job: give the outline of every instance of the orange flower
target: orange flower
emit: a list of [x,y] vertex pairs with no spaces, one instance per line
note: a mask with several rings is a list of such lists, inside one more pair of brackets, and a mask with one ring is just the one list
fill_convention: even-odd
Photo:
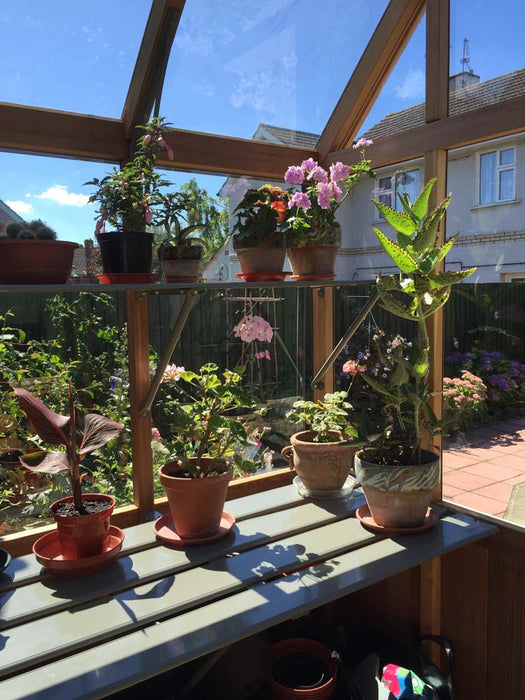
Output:
[[273,207],[277,214],[277,223],[279,224],[283,222],[285,218],[286,212],[286,206],[284,202],[280,201],[271,202],[271,207]]

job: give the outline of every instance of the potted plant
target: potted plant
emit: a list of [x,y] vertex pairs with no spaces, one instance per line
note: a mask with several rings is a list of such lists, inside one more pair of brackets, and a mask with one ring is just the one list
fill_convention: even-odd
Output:
[[[235,470],[245,472],[253,469],[253,464],[235,452],[236,446],[249,443],[244,421],[233,413],[239,409],[252,409],[256,402],[241,385],[244,368],[240,367],[220,373],[217,364],[207,363],[195,372],[169,365],[163,379],[172,385],[177,394],[170,405],[170,426],[173,458],[162,465],[158,472],[160,482],[166,490],[175,537],[184,542],[214,537],[220,531],[228,484]],[[161,524],[155,529],[160,535]],[[158,441],[155,448],[160,450]]]
[[282,188],[266,184],[260,187],[248,189],[234,211],[237,217],[233,230],[232,242],[240,264],[243,278],[247,281],[278,281],[285,278],[283,268],[289,236],[287,232],[282,228],[286,219],[286,193]]
[[[167,152],[169,158],[174,159],[171,147],[166,143],[164,130],[167,125],[163,118],[155,117],[149,123],[136,127],[146,132],[138,140],[134,158],[120,169],[114,168],[112,172],[101,179],[96,178],[83,184],[95,187],[95,191],[89,198],[90,203],[98,202],[95,236],[100,247],[103,271],[107,275],[100,280],[104,282],[128,281],[127,277],[121,276],[131,274],[136,276],[128,279],[135,281],[151,281],[153,234],[145,230],[154,222],[154,212],[160,201],[160,189],[168,184],[155,169],[155,165],[158,153],[163,150]],[[105,231],[108,224],[116,230]]]
[[364,174],[375,177],[375,173],[370,166],[370,160],[365,159],[365,148],[373,142],[361,137],[353,147],[361,151],[361,159],[359,163],[349,166],[339,162],[331,165],[328,172],[311,158],[302,162],[300,166],[289,166],[284,177],[285,183],[302,187],[298,190],[290,192],[288,201],[289,213],[286,221],[293,235],[288,252],[294,279],[332,279],[334,275],[334,265],[341,243],[341,227],[336,218],[336,212],[351,191],[358,183]]
[[15,222],[8,224],[6,228],[5,237],[0,238],[0,284],[65,284],[71,274],[75,249],[79,247],[78,243],[56,240],[56,232],[39,219],[27,223]]
[[[109,530],[109,519],[115,504],[115,499],[109,495],[97,493],[82,494],[80,465],[83,458],[119,435],[124,426],[98,414],[86,414],[81,421],[74,403],[72,388],[70,384],[69,397],[69,416],[57,414],[24,388],[15,387],[14,392],[34,431],[47,444],[64,447],[66,451],[40,451],[25,455],[21,461],[24,467],[35,472],[56,473],[67,469],[73,495],[61,499],[51,504],[50,511],[57,525],[61,557],[66,560],[74,560],[97,556],[104,552]],[[82,435],[80,442],[77,435],[82,424]]]
[[374,205],[398,234],[395,242],[374,227],[375,235],[400,273],[377,278],[376,286],[382,306],[396,316],[416,323],[417,337],[415,342],[398,339],[386,342],[380,333],[376,338],[379,371],[366,366],[366,352],[360,361],[352,362],[351,374],[358,374],[382,397],[387,421],[385,429],[377,439],[358,453],[355,458],[356,476],[363,488],[373,520],[380,526],[392,528],[415,528],[424,524],[433,489],[440,482],[439,456],[431,451],[432,436],[441,428],[429,405],[430,341],[426,321],[448,301],[452,285],[469,277],[475,269],[441,272],[438,267],[453,247],[457,234],[442,245],[439,241],[438,227],[450,202],[451,194],[435,209],[429,213],[429,197],[436,179],[431,179],[422,189],[415,201],[411,203],[406,193],[399,196],[404,211],[398,212],[375,200]]
[[[203,256],[207,247],[203,239],[193,234],[196,230],[206,227],[200,220],[200,214],[193,206],[191,197],[183,192],[159,193],[159,213],[156,223],[162,226],[166,235],[158,249],[158,256],[166,282],[197,282],[200,278],[200,268]],[[190,217],[198,223],[189,223]]]
[[313,495],[326,494],[334,494],[342,489],[353,466],[353,461],[359,439],[359,431],[350,423],[349,414],[354,409],[348,401],[347,391],[340,391],[333,393],[327,393],[322,400],[316,401],[301,400],[294,402],[292,409],[285,416],[294,423],[304,422],[309,430],[294,433],[290,439],[291,444],[282,449],[282,456],[289,460],[290,467],[294,468],[305,489]]

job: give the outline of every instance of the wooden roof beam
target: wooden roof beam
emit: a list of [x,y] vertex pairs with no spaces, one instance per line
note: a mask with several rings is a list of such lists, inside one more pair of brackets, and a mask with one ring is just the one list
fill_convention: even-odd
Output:
[[417,25],[425,9],[425,0],[391,0],[354,71],[319,140],[317,146],[321,161],[325,161],[328,153],[346,148],[354,139],[387,78]]
[[10,151],[19,151],[47,155],[72,157],[113,162],[117,162],[126,157],[129,149],[129,142],[125,139],[122,121],[94,116],[39,108],[7,103],[0,103],[0,149]]
[[185,0],[154,0],[152,5],[125,102],[122,115],[126,137],[131,138],[135,125],[146,123],[149,119],[156,99],[160,98],[166,69],[172,45],[182,12],[185,4]]
[[[440,149],[451,149],[525,131],[525,97],[517,97],[485,107],[395,133],[389,136],[379,138],[367,150],[367,157],[371,159],[375,168],[405,161],[424,156],[427,152]],[[340,161],[350,164],[358,162],[360,154],[351,148],[329,153],[326,159],[330,162]]]

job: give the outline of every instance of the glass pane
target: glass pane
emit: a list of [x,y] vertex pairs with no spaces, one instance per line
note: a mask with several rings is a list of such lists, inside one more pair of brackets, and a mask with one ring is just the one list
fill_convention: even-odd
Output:
[[504,149],[500,151],[500,164],[501,166],[514,164],[515,160],[515,151],[514,147],[509,149]]
[[3,101],[49,108],[120,118],[151,4],[150,0],[134,0],[132,10],[127,0],[92,0],[88,3],[57,0],[49,3],[3,0],[0,15],[2,27],[2,50],[0,56],[0,80]]
[[475,0],[468,2],[461,0],[450,0],[450,57],[449,114],[454,115],[480,108],[522,95],[525,88],[523,65],[522,27],[525,16],[524,6],[521,0],[503,0],[497,3],[492,3],[485,0]]
[[499,200],[508,200],[513,199],[514,195],[514,179],[515,173],[514,168],[510,170],[504,170],[500,172],[499,177]]
[[366,119],[361,130],[367,137],[372,139],[397,133],[423,124],[425,115],[424,111],[425,91],[425,44],[426,38],[425,17],[423,17],[413,34],[382,89]]
[[495,170],[496,166],[496,152],[481,155],[480,162],[480,203],[482,204],[491,203],[496,201],[496,189],[495,191],[496,174]]
[[[274,1],[261,4],[258,0],[242,0],[238,2],[203,0],[188,0],[185,5],[168,64],[160,112],[179,128],[250,138],[259,138],[279,142],[314,145],[325,125],[387,5],[387,0],[379,0],[373,3],[349,3],[344,0],[336,0],[322,10],[314,0],[306,0],[298,5],[294,0]],[[301,130],[291,135],[288,130]]]
[[[410,201],[414,201],[419,193],[420,186],[419,183],[419,170],[412,170],[407,172],[396,174],[396,194],[408,193]],[[402,206],[398,196],[396,199],[396,210],[402,210]]]

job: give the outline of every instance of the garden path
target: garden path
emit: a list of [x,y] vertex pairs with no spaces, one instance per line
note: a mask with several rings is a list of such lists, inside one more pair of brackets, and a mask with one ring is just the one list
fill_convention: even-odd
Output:
[[[513,508],[518,492],[514,487],[525,483],[525,417],[516,417],[487,426],[471,429],[467,433],[445,440],[443,452],[443,498],[487,514],[504,518],[517,522],[516,514],[520,509]],[[525,525],[525,520],[519,523]]]

